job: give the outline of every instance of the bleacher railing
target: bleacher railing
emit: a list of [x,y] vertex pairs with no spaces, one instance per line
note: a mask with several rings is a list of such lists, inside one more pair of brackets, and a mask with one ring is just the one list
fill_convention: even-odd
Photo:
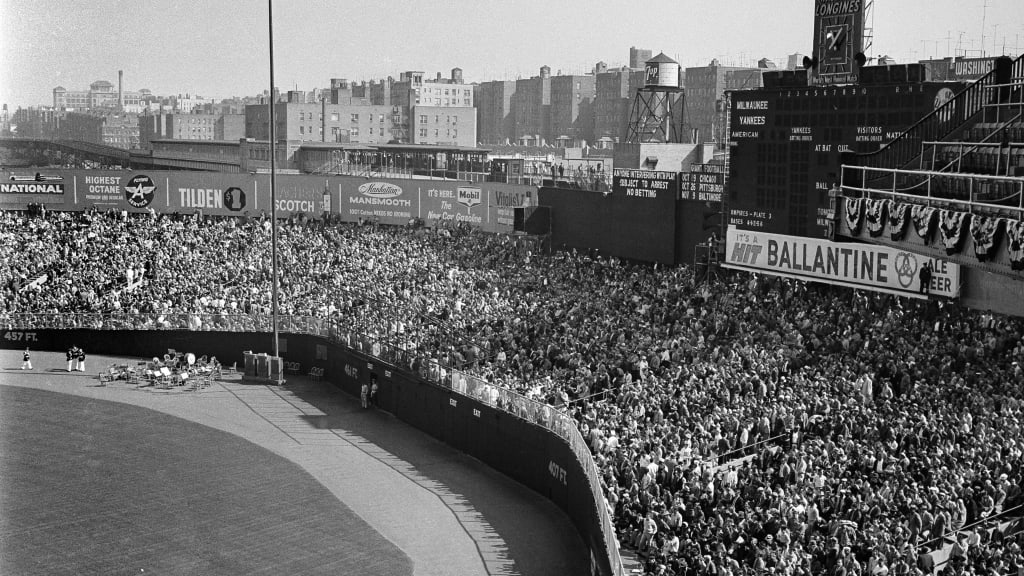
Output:
[[[896,138],[875,152],[855,155],[856,163],[865,166],[876,168],[903,168],[921,155],[924,142],[942,140],[970,122],[987,106],[1000,97],[999,91],[990,89],[999,85],[1000,69],[997,65],[988,73],[914,124]],[[1012,64],[1011,77],[1024,77],[1024,57],[1018,57]]]
[[[978,520],[973,523],[954,529],[950,530],[927,541],[924,544],[926,548],[941,548],[947,541],[956,539],[957,535],[966,533],[979,527],[987,525],[997,521],[1020,517],[1020,512],[1024,512],[1024,503],[992,514]],[[935,564],[932,574],[939,574],[946,565],[954,559],[950,556]]]
[[1024,177],[993,176],[974,174],[962,174],[916,170],[906,170],[851,166],[843,166],[841,187],[846,197],[883,198],[929,204],[944,205],[951,203],[961,205],[971,212],[982,211],[995,214],[1005,213],[1019,216],[1024,215]]
[[[415,349],[403,334],[388,333],[377,335],[351,330],[353,323],[345,319],[332,319],[309,316],[278,316],[278,327],[281,332],[299,333],[323,337],[389,364],[416,372],[423,378],[463,396],[470,398],[550,430],[564,440],[574,452],[586,475],[599,518],[611,567],[616,576],[625,575],[612,522],[601,486],[595,461],[586,442],[572,418],[554,407],[504,387],[493,384],[454,365],[452,351],[429,351]],[[0,326],[8,330],[55,329],[139,330],[241,331],[272,332],[272,317],[268,314],[174,314],[82,313],[58,314],[0,313]]]

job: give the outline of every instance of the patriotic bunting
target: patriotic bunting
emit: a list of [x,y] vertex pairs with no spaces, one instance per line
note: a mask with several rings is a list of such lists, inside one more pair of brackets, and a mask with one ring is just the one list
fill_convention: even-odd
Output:
[[845,215],[847,224],[850,231],[851,235],[858,235],[863,219],[863,202],[861,198],[845,198]]
[[1010,259],[1011,269],[1016,270],[1024,270],[1024,221],[1006,219],[1005,224],[1007,239],[1007,251]]
[[908,222],[912,221],[917,234],[926,244],[931,242],[936,227],[939,227],[940,237],[947,254],[951,255],[960,251],[968,230],[973,241],[975,256],[982,262],[994,260],[1004,233],[1011,269],[1018,271],[1024,270],[1024,220],[1018,220],[929,207],[924,205],[903,203],[891,200],[881,200],[846,198],[846,218],[851,234],[857,234],[865,220],[868,232],[875,238],[885,232],[895,241],[905,240]]
[[940,211],[940,235],[947,254],[951,255],[958,252],[963,241],[968,222],[971,215],[967,213],[944,209]]
[[901,240],[905,234],[911,210],[909,204],[893,202],[889,208],[888,221],[888,232],[892,240]]
[[911,212],[916,232],[926,243],[930,242],[934,231],[937,212],[935,208],[929,207],[922,205],[913,205]]
[[866,214],[867,228],[871,237],[879,237],[884,231],[887,214],[892,202],[891,200],[872,200],[869,199],[865,201],[867,205]]
[[989,217],[975,214],[971,219],[970,225],[970,229],[974,244],[975,253],[979,261],[985,261],[993,257],[999,240],[999,231],[1003,218]]

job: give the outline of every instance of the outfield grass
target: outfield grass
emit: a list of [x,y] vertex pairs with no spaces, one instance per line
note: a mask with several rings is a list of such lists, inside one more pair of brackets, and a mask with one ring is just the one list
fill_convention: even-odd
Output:
[[0,575],[104,574],[287,575],[325,574],[412,575],[412,564],[407,555],[387,541],[297,465],[237,436],[144,408],[34,389],[0,385]]

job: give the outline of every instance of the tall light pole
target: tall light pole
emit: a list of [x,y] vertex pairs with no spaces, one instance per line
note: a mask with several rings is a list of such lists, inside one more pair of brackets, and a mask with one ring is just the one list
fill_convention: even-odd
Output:
[[277,212],[276,193],[276,152],[275,148],[276,138],[274,84],[274,69],[272,0],[268,0],[269,57],[270,84],[269,103],[269,121],[271,181],[272,251],[272,306],[273,356],[279,359],[279,348],[278,317],[279,313],[278,284]]

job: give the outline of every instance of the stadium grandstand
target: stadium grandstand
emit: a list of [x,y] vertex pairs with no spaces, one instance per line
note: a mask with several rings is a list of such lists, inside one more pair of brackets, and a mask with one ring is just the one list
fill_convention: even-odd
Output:
[[[294,219],[280,225],[281,305],[284,331],[316,333],[375,355],[395,367],[479,399],[580,442],[592,459],[611,533],[654,574],[1015,573],[1024,563],[1021,553],[1022,373],[1024,325],[1017,319],[968,310],[936,299],[920,300],[735,272],[699,284],[689,267],[656,267],[578,251],[543,253],[515,235],[482,233],[468,226],[435,229]],[[268,330],[270,234],[268,219],[95,211],[7,211],[0,216],[4,326],[14,328]]]
[[[445,394],[428,408],[424,388],[383,405],[427,428],[449,426],[442,438],[495,467],[543,494],[568,513],[590,550],[592,574],[625,575],[623,557],[635,558],[639,572],[656,575],[940,576],[1024,574],[1024,320],[990,310],[1021,310],[1024,63],[999,57],[992,70],[870,154],[845,154],[837,187],[813,190],[815,200],[834,199],[826,218],[832,239],[898,247],[907,265],[913,253],[967,268],[971,309],[956,294],[929,294],[929,276],[901,270],[911,281],[899,290],[872,290],[724,267],[683,263],[673,249],[665,259],[620,258],[586,247],[552,249],[552,237],[525,235],[515,220],[566,189],[490,187],[482,156],[463,149],[452,170],[460,185],[395,178],[438,168],[423,150],[391,150],[415,161],[380,173],[384,152],[309,147],[317,173],[286,187],[297,208],[272,225],[263,181],[222,175],[132,174],[48,172],[38,181],[11,184],[0,222],[0,323],[9,331],[75,331],[76,335],[184,333],[229,347],[245,335],[270,333],[276,281],[271,262],[279,262],[279,327],[287,337],[311,337],[310,353],[289,341],[311,375],[358,394],[367,362]],[[615,186],[601,194],[589,189],[574,221],[557,212],[550,219],[580,235],[594,231],[646,254],[673,244],[684,227],[675,193],[618,218],[616,230],[591,225],[659,196],[654,188],[615,194]],[[460,416],[523,433],[497,448],[484,446]],[[730,209],[705,200],[716,223]],[[241,349],[216,354],[226,364],[242,359]],[[544,467],[513,466],[511,458],[532,458]],[[800,218],[819,218],[802,197]],[[362,175],[330,180],[340,167]],[[749,150],[766,147],[751,130]],[[331,361],[336,351],[359,361]],[[654,231],[663,245],[638,235]],[[994,293],[1001,307],[983,306]],[[544,451],[561,449],[573,462]]]

